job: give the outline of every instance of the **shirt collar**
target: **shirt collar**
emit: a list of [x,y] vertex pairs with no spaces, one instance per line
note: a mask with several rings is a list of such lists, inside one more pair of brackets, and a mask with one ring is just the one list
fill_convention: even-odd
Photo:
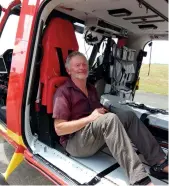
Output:
[[[74,88],[74,89],[78,89],[79,91],[79,89],[74,83],[71,79],[72,78],[68,78],[67,83],[67,87]],[[91,84],[87,82],[87,88],[90,89],[91,85]]]

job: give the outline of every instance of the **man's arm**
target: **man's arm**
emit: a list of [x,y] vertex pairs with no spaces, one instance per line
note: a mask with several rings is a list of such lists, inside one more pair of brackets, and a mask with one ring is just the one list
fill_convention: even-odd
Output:
[[98,108],[100,109],[95,109],[89,116],[76,120],[71,121],[61,120],[55,119],[54,123],[55,127],[55,130],[58,136],[66,135],[67,134],[71,134],[77,131],[78,131],[84,127],[88,124],[92,122],[101,116],[105,113],[105,110],[102,108]]
[[64,120],[58,120],[56,118],[54,122],[55,126],[55,130],[58,136],[66,135],[67,134],[71,134],[79,130],[91,122],[89,117],[85,117],[77,120],[68,121]]

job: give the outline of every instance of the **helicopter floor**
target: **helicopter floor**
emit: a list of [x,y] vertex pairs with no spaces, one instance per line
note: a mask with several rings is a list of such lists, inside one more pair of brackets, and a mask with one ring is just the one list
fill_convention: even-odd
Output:
[[[112,156],[108,149],[109,148],[106,148],[92,156],[87,158],[76,158],[69,156],[70,157],[67,156],[60,150],[53,149],[47,146],[39,141],[38,140],[35,144],[35,150],[36,148],[35,154],[38,154],[60,170],[64,172],[71,178],[75,180],[80,184],[88,183],[89,184],[94,177],[96,181],[96,185],[104,184],[119,185],[129,185],[129,182],[124,170],[119,166],[117,162]],[[168,181],[166,180],[159,180],[155,178],[150,175],[150,176],[152,180],[155,185],[168,185]],[[142,155],[139,155],[147,171],[148,173],[149,171],[149,166],[144,159]],[[167,149],[163,149],[167,153]],[[98,174],[102,172],[104,174]],[[99,180],[98,176],[100,176]]]

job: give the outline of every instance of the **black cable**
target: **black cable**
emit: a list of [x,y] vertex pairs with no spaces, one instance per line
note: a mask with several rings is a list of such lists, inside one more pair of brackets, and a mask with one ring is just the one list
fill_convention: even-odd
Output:
[[153,114],[155,114],[160,113],[165,115],[169,115],[169,111],[168,113],[167,111],[163,109],[153,108],[148,107],[143,104],[139,104],[132,102],[130,103],[124,103],[132,107],[138,108],[141,109],[146,110]]

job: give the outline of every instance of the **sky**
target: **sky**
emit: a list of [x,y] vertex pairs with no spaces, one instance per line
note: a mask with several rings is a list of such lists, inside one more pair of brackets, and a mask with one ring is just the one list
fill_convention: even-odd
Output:
[[[165,64],[169,64],[169,41],[153,41],[152,49],[151,62],[152,63]],[[145,51],[149,52],[147,53],[147,57],[144,58],[143,63],[149,63],[150,55],[150,50],[151,46],[150,48],[147,44],[145,47]]]
[[11,1],[12,0],[0,0],[0,3],[5,9]]
[[[18,21],[19,20],[17,16],[12,16],[8,22],[5,29],[3,34],[0,40],[1,45],[0,46],[0,54],[2,54],[5,50],[9,48],[13,48],[15,36],[15,33],[17,29],[17,25]],[[169,64],[169,41],[153,41],[151,63],[168,64]],[[92,47],[85,44],[83,39],[82,36],[78,35],[77,38],[79,41],[79,45],[80,51],[85,53],[88,56],[91,51]],[[150,59],[150,48],[147,44],[144,50],[148,52],[147,57],[144,58],[143,63],[144,63],[148,64]],[[0,0],[0,3],[5,9],[11,1],[12,0]],[[3,15],[2,13],[0,21]],[[87,53],[85,52],[88,51]],[[11,31],[12,29],[12,33]]]

